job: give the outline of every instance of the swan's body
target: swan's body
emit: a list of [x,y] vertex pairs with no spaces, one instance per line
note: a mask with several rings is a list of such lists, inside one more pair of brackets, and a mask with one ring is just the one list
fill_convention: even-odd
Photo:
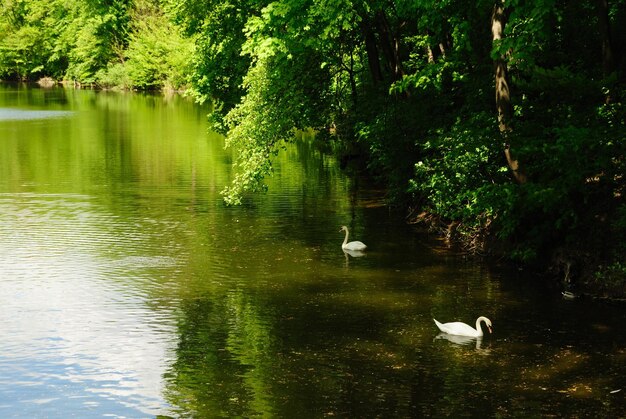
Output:
[[342,249],[346,251],[354,251],[359,252],[365,250],[367,247],[363,242],[357,241],[348,242],[348,238],[349,234],[348,228],[346,226],[342,226],[340,230],[341,231],[345,231],[345,237],[342,245]]
[[484,321],[490,333],[492,332],[492,323],[488,318],[481,316],[476,321],[476,329],[464,323],[460,322],[452,322],[443,324],[439,322],[435,319],[433,319],[438,328],[443,332],[448,334],[462,336],[479,337],[483,337],[483,332],[481,328],[480,323]]

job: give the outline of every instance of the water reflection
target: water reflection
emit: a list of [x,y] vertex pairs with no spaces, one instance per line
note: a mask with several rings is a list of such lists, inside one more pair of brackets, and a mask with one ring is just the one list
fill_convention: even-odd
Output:
[[[219,192],[231,177],[230,156],[220,137],[207,134],[205,111],[184,100],[86,91],[11,90],[0,96],[0,106],[48,108],[76,112],[71,118],[0,123],[0,379],[0,415],[65,417],[68,412],[81,416],[149,417],[159,415],[178,417],[342,417],[626,416],[623,385],[626,363],[623,309],[581,300],[564,301],[561,296],[530,282],[525,272],[509,272],[450,254],[431,237],[407,230],[402,220],[380,205],[381,193],[359,189],[313,141],[298,141],[277,158],[268,194],[249,198],[242,208],[224,208]],[[438,335],[432,313],[448,318],[473,318],[478,313],[489,313],[499,329],[482,340],[459,341]],[[376,245],[365,257],[340,251],[336,225],[357,225],[360,239]]]
[[[0,412],[3,417],[61,417],[73,414],[80,414],[86,416],[145,417],[164,410],[159,396],[149,401],[144,393],[136,397],[128,397],[127,394],[135,394],[132,376],[125,373],[111,374],[107,377],[97,374],[94,378],[94,370],[83,366],[80,359],[75,363],[66,358],[38,357],[18,359],[0,357],[0,368],[2,375],[0,382],[0,390],[3,402],[0,406]],[[8,401],[19,402],[19,406],[12,404]],[[153,409],[141,408],[147,404]],[[124,402],[120,402],[120,395],[124,396]]]
[[15,121],[38,120],[69,117],[75,114],[71,111],[62,111],[40,110],[29,110],[5,108],[0,108],[0,121]]
[[476,349],[481,349],[482,337],[471,337],[467,336],[451,335],[446,333],[440,332],[435,338],[435,340],[446,340],[454,344],[461,346],[475,346]]
[[348,260],[348,255],[354,258],[362,257],[366,255],[367,254],[363,251],[355,250],[342,249],[346,257],[346,260]]
[[0,369],[5,380],[1,385],[3,392],[23,388],[18,399],[23,401],[21,411],[17,406],[2,404],[1,409],[24,417],[39,409],[61,412],[80,407],[85,413],[92,409],[109,414],[128,412],[133,416],[158,413],[165,407],[161,394],[161,370],[166,367],[165,360],[171,348],[170,336],[173,329],[172,319],[167,316],[158,316],[136,287],[145,288],[151,278],[138,276],[135,272],[155,269],[155,257],[128,264],[125,257],[118,258],[128,243],[125,239],[139,243],[142,239],[141,233],[99,208],[92,198],[80,195],[2,194],[0,198],[1,213],[0,222],[0,274],[4,291],[0,295],[0,316],[3,320]]

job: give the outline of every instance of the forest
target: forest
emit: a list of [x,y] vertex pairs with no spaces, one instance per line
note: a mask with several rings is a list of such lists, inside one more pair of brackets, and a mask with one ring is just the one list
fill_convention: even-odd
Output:
[[626,163],[626,59],[626,0],[474,0],[276,0],[0,0],[0,80],[61,82],[69,86],[109,89],[177,91],[214,106],[210,118],[216,131],[225,134],[227,146],[237,149],[237,176],[223,193],[226,204],[239,204],[251,194],[266,189],[264,179],[272,173],[272,158],[302,130],[313,130],[320,146],[337,155],[348,170],[363,171],[387,188],[389,204],[407,210],[407,221],[434,228],[475,255],[491,254],[547,274],[568,286],[620,298],[626,294],[626,212],[624,171]]

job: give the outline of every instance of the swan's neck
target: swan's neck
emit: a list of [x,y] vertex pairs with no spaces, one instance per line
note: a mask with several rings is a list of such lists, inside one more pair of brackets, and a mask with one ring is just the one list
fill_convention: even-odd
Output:
[[482,334],[482,329],[480,324],[483,319],[481,318],[483,317],[479,317],[476,321],[476,327],[475,327],[477,331],[481,334]]
[[345,246],[347,244],[348,240],[349,233],[347,227],[345,230],[345,237],[342,245]]
[[484,321],[486,322],[487,318],[480,316],[476,321],[476,329],[480,335],[483,335],[483,332],[481,326],[481,322]]

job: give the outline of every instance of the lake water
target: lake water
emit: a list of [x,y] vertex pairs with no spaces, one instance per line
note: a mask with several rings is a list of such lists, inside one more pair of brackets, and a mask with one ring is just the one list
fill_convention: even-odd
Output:
[[[268,194],[249,197],[241,207],[224,207],[219,192],[231,180],[233,152],[224,148],[223,138],[209,132],[205,109],[183,98],[0,85],[0,417],[47,418],[88,417],[140,418],[161,417],[360,417],[626,417],[626,308],[588,301],[562,299],[558,291],[541,287],[525,271],[511,271],[469,260],[450,252],[434,238],[415,231],[384,205],[382,192],[340,170],[338,162],[305,137],[289,147],[276,160]],[[439,333],[432,320],[473,322],[481,314],[493,320],[494,334],[464,342]],[[340,225],[350,226],[352,237],[370,245],[366,256],[356,258],[342,253]]]

